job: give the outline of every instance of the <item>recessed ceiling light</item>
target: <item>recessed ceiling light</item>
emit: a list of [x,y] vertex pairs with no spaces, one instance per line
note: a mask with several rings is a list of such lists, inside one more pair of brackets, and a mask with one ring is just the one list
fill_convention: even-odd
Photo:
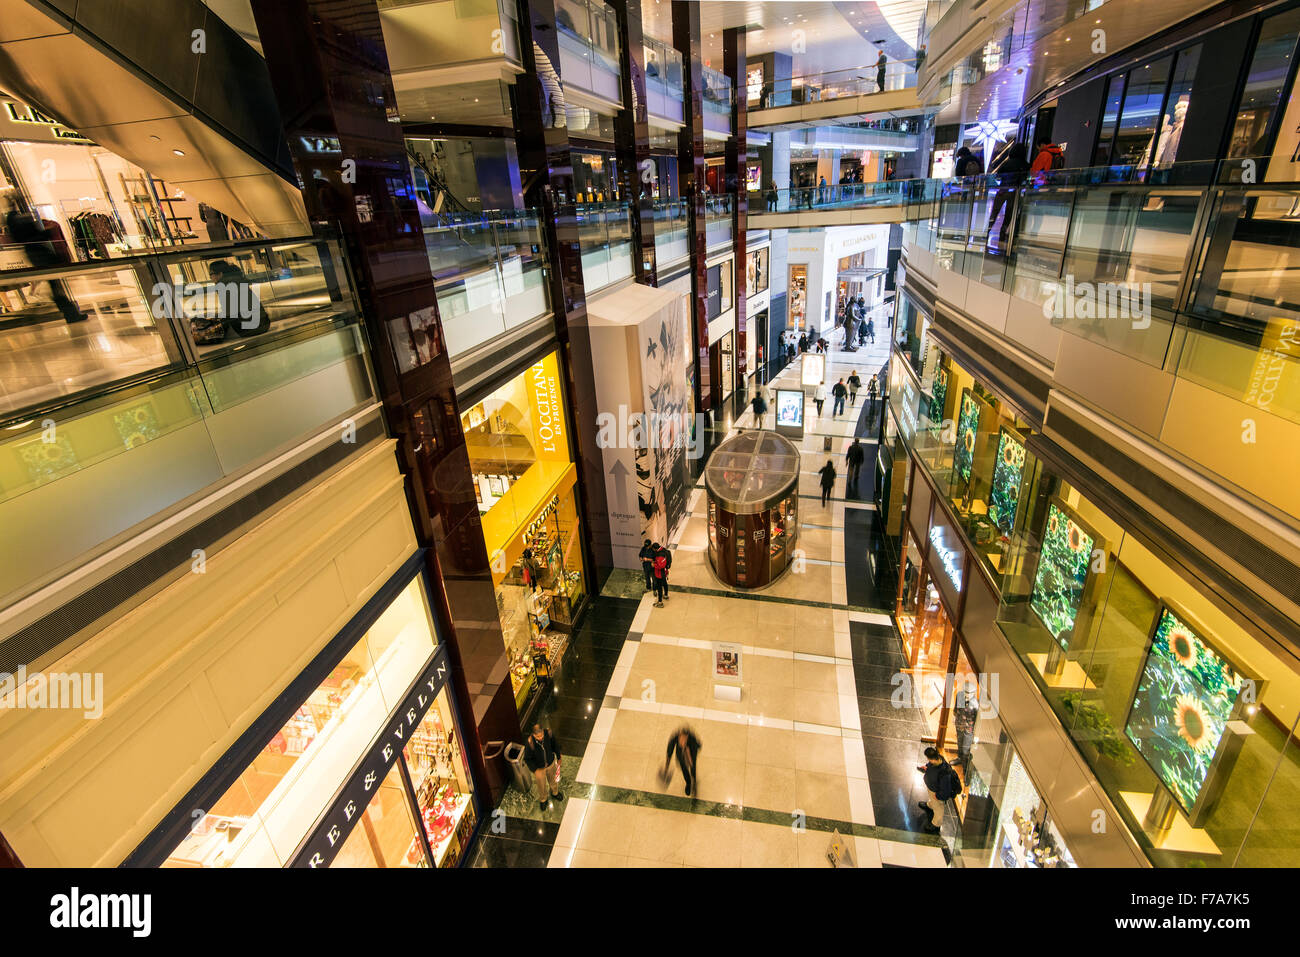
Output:
[[172,150],[175,156],[182,157],[185,155],[184,151],[178,148]]

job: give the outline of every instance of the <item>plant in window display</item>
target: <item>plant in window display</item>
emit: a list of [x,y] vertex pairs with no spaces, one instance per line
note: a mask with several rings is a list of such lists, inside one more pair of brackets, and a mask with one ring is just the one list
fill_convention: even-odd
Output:
[[1191,626],[1166,606],[1162,608],[1155,624],[1148,654],[1126,723],[1125,734],[1180,805],[1190,813],[1197,804],[1209,776],[1228,722],[1232,719],[1247,680]]
[[948,384],[948,374],[946,369],[940,367],[937,371],[930,400],[928,417],[931,423],[931,427],[936,430],[941,428]]
[[1010,536],[1014,526],[1026,453],[1025,446],[1014,433],[1004,427],[1000,434],[987,512],[1004,539]]
[[1068,649],[1084,593],[1096,539],[1061,507],[1053,502],[1049,507],[1033,588],[1030,597],[1030,607],[1063,649]]

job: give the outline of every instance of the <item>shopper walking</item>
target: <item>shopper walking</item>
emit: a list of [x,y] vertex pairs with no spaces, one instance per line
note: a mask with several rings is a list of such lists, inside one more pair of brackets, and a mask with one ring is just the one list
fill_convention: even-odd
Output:
[[685,794],[691,797],[693,790],[698,797],[698,754],[702,747],[700,739],[689,726],[683,726],[670,736],[667,745],[664,767],[660,775],[666,786],[671,779],[671,764],[674,756],[683,776],[685,785]]
[[[71,258],[64,241],[56,242],[52,230],[47,227],[46,222],[33,213],[22,211],[15,200],[10,198],[4,224],[11,243],[16,244],[31,266],[37,269],[48,269],[69,264]],[[63,279],[51,278],[48,282],[53,303],[68,324],[84,321],[88,318],[69,296]]]
[[875,342],[874,319],[868,319],[865,325],[865,332],[867,340],[873,345]]
[[762,430],[764,426],[764,417],[767,410],[767,403],[762,389],[760,388],[755,394],[751,402],[756,428]]
[[638,554],[642,564],[645,581],[645,591],[653,589],[653,560],[658,549],[658,545],[647,538]]
[[855,437],[853,443],[846,452],[846,459],[848,467],[847,484],[856,489],[860,476],[861,467],[865,460],[865,451],[858,438]]
[[878,376],[873,374],[868,384],[867,388],[869,400],[873,408],[879,389]]
[[667,558],[662,551],[658,551],[653,560],[654,592],[655,596],[654,607],[662,607],[667,596]]
[[832,417],[834,418],[844,411],[847,390],[843,377],[832,387],[832,395],[834,399]]
[[928,747],[923,751],[928,763],[918,766],[918,771],[923,772],[923,779],[926,787],[933,796],[934,802],[925,801],[919,802],[918,806],[926,814],[927,822],[922,829],[928,834],[939,834],[945,813],[947,802],[958,796],[962,790],[962,783],[956,772],[935,747]]
[[540,724],[535,723],[532,727],[532,732],[525,743],[524,760],[526,765],[533,773],[537,788],[540,809],[546,811],[550,799],[560,802],[564,800],[559,788],[559,783],[561,754],[550,728],[544,730]]
[[826,397],[826,389],[824,383],[820,383],[815,387],[814,400],[818,417],[822,414],[824,404]]
[[829,458],[827,462],[819,472],[822,495],[821,500],[822,505],[825,506],[830,496],[837,474],[832,462]]
[[861,381],[855,369],[847,380],[850,396],[850,405],[855,406],[858,392],[861,387]]
[[808,350],[809,342],[808,337],[805,333],[800,335],[798,342],[798,349],[800,355],[804,353]]

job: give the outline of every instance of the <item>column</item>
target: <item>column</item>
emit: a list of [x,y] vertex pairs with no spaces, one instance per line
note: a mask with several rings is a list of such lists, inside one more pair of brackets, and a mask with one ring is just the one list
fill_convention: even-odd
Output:
[[748,152],[747,141],[747,118],[746,39],[745,27],[725,29],[723,34],[724,72],[731,80],[734,93],[732,116],[732,135],[725,148],[725,174],[728,192],[735,195],[735,215],[733,227],[735,262],[734,274],[736,331],[733,358],[738,401],[744,402],[742,391],[748,373],[746,359],[747,337],[747,261],[746,231],[748,192],[746,182]]
[[640,0],[607,0],[618,17],[623,58],[621,70],[623,108],[615,118],[615,141],[621,191],[630,201],[633,244],[638,251],[635,267],[636,282],[657,286],[657,268],[653,198],[643,164],[653,164],[650,148],[641,11]]
[[584,538],[584,560],[592,575],[590,594],[597,594],[614,566],[603,458],[595,443],[598,432],[595,378],[583,276],[570,143],[568,139],[554,0],[516,0],[523,74],[517,78],[515,89],[516,140],[526,207],[538,209],[551,261],[551,302],[564,361],[570,420],[570,433],[575,439],[579,478],[578,495],[588,533]]
[[[412,173],[408,166],[376,0],[253,0],[252,4],[290,149],[303,187],[308,216],[317,229],[340,231],[372,348],[371,360],[390,427],[396,435],[419,543],[428,548],[428,566],[435,583],[430,598],[446,627],[455,689],[466,718],[465,730],[479,739],[465,748],[480,781],[486,782],[481,746],[488,740],[517,738],[520,729],[510,682],[491,575],[476,504],[448,355],[445,351],[432,273],[415,204],[410,199]],[[339,141],[340,159],[328,162],[303,150],[304,138],[330,137]],[[436,354],[428,362],[411,364],[409,343],[414,329],[424,329]]]
[[714,409],[709,356],[707,306],[707,261],[706,216],[703,190],[706,166],[703,120],[703,80],[700,53],[700,13],[698,0],[672,0],[673,43],[683,58],[686,122],[678,137],[679,193],[689,210],[688,241],[692,266],[692,284],[691,309],[694,349],[693,367],[695,406],[697,412],[708,414]]

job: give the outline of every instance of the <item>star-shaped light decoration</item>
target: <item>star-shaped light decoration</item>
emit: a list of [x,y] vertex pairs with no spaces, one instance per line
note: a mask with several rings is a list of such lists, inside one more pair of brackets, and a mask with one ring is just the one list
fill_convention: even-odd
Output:
[[1004,119],[995,121],[982,121],[973,126],[967,127],[964,131],[964,136],[972,141],[975,146],[987,155],[995,144],[1006,141],[1018,128],[1017,123],[1011,120]]

